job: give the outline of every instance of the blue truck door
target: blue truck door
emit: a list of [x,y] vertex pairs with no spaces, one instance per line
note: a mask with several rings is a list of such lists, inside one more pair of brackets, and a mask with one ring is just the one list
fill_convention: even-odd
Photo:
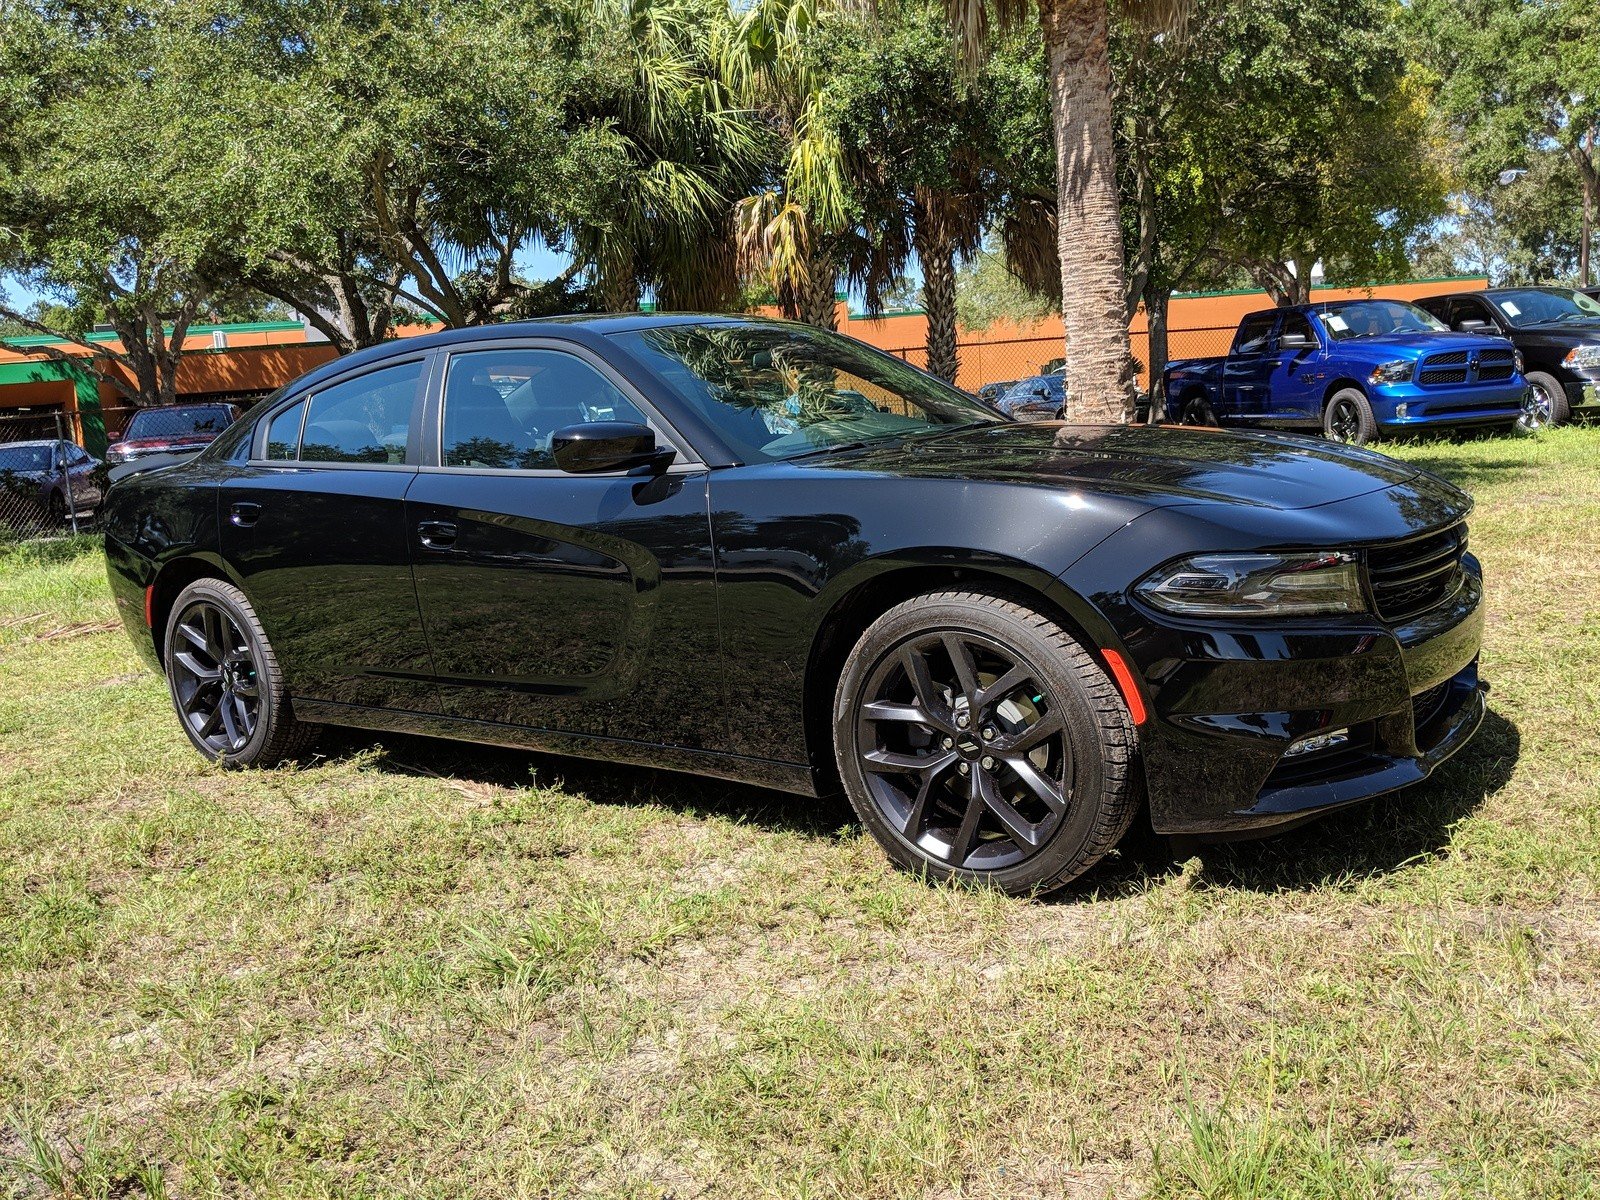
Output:
[[1323,375],[1318,337],[1311,321],[1301,312],[1286,312],[1274,340],[1267,389],[1270,399],[1266,411],[1276,420],[1307,420],[1320,418]]
[[1269,350],[1278,313],[1270,311],[1249,315],[1241,322],[1232,351],[1224,362],[1219,396],[1218,417],[1223,422],[1260,420],[1268,404],[1271,361]]

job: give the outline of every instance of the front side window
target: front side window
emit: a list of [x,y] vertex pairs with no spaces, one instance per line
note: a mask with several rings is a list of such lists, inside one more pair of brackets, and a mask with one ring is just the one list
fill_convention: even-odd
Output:
[[1391,300],[1363,300],[1325,305],[1321,310],[1323,323],[1332,339],[1343,341],[1364,337],[1397,334],[1422,334],[1448,331],[1447,327],[1433,315],[1408,302]]
[[[406,460],[412,410],[424,366],[422,359],[363,374],[334,384],[311,395],[300,436],[300,461],[375,464],[403,464]],[[269,450],[277,430],[275,421],[269,436]]]
[[644,415],[600,370],[573,354],[552,349],[506,348],[457,353],[450,357],[443,398],[441,460],[444,466],[501,469],[556,469],[550,451],[552,434],[568,426],[600,421],[648,424]]
[[775,461],[854,444],[935,433],[962,426],[1008,423],[1000,414],[933,377],[836,334],[789,325],[728,323],[661,326],[612,334],[613,339],[661,375],[731,448],[749,461]]
[[1298,312],[1285,313],[1279,336],[1280,344],[1286,340],[1293,342],[1297,339],[1313,347],[1318,343],[1309,319],[1303,314]]
[[1496,292],[1493,297],[1495,305],[1514,328],[1545,324],[1590,323],[1600,321],[1600,302],[1576,290],[1552,288],[1529,288]]

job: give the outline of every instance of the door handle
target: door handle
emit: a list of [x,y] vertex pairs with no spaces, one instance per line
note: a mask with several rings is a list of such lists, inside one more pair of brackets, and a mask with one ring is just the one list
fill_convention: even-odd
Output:
[[457,535],[457,527],[453,522],[434,520],[420,521],[417,528],[420,540],[425,547],[436,549],[447,549],[454,545]]
[[259,503],[247,502],[236,502],[231,505],[230,512],[230,523],[237,527],[244,528],[253,527],[258,521],[262,513],[262,507]]

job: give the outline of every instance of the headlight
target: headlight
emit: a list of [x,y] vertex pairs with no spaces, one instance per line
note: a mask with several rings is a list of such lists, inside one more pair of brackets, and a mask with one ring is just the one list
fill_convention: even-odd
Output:
[[1600,344],[1589,344],[1576,347],[1571,350],[1565,355],[1563,362],[1566,367],[1576,369],[1589,369],[1600,367]]
[[1291,615],[1362,612],[1366,607],[1356,559],[1350,554],[1325,552],[1312,554],[1243,553],[1199,555],[1162,567],[1134,587],[1142,600],[1167,612],[1188,616]]
[[1368,382],[1374,385],[1406,383],[1411,379],[1415,365],[1412,360],[1395,360],[1378,366],[1371,373]]

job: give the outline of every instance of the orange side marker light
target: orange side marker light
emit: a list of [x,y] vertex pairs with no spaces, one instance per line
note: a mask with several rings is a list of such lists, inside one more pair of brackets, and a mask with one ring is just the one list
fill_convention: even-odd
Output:
[[1122,695],[1132,720],[1136,726],[1144,724],[1149,714],[1134,676],[1126,662],[1120,653],[1111,649],[1103,649],[1103,654],[1115,683]]

